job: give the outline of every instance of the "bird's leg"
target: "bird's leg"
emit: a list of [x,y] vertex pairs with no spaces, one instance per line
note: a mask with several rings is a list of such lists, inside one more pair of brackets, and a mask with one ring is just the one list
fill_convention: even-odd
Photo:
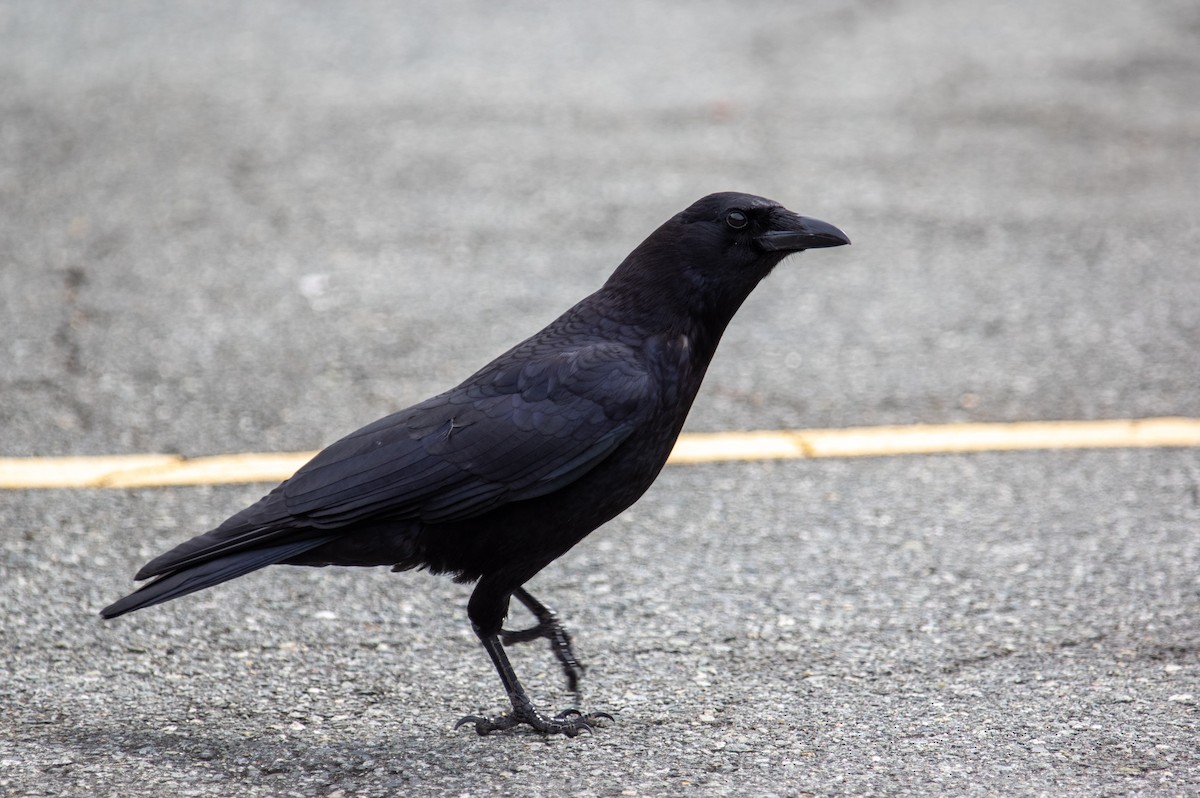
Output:
[[498,634],[482,634],[477,628],[481,643],[491,658],[504,686],[512,705],[512,711],[493,718],[478,716],[466,716],[457,722],[455,729],[469,723],[474,724],[476,731],[481,737],[498,730],[506,730],[523,723],[543,734],[563,734],[571,738],[583,731],[592,732],[592,722],[601,719],[612,719],[610,715],[603,713],[584,714],[574,709],[564,711],[552,717],[546,717],[536,710],[518,679],[508,659]]
[[523,588],[517,588],[511,595],[519,600],[535,617],[539,623],[532,628],[520,630],[500,630],[501,641],[507,646],[543,638],[548,639],[552,650],[562,667],[567,680],[569,690],[575,695],[576,701],[581,699],[579,683],[585,668],[579,661],[573,651],[570,635],[558,619],[557,613],[540,602]]

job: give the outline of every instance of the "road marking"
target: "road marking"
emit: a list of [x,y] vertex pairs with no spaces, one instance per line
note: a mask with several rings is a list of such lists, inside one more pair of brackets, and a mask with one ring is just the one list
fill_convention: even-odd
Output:
[[697,463],[736,460],[747,460],[885,456],[996,451],[1105,448],[1188,447],[1200,446],[1200,419],[1176,418],[1154,418],[1137,420],[1066,421],[890,426],[785,431],[725,432],[680,437],[670,462]]
[[[1065,421],[859,427],[855,428],[702,433],[681,434],[668,463],[675,464],[816,458],[838,458],[997,451],[1105,448],[1200,447],[1200,418],[1150,418],[1135,420]],[[84,457],[0,457],[0,489],[71,488],[121,488],[278,482],[290,476],[316,452],[290,453],[248,453],[187,458],[179,455],[127,455]]]

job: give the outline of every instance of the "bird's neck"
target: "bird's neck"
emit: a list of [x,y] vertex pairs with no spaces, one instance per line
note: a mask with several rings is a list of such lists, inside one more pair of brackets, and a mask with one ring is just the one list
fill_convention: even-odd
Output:
[[660,229],[637,248],[621,263],[598,293],[603,299],[599,304],[607,314],[623,323],[635,325],[646,334],[671,335],[685,333],[694,337],[698,346],[703,344],[710,358],[726,327],[757,284],[768,275],[778,261],[764,262],[759,268],[747,269],[736,275],[713,275],[712,263],[692,262],[676,243],[674,236],[667,235]]
[[655,337],[670,341],[683,335],[690,341],[691,358],[707,362],[712,356],[727,326],[750,292],[706,294],[698,290],[682,289],[680,285],[660,285],[624,282],[614,284],[610,281],[596,296],[601,299],[595,306],[602,309],[606,325],[615,330],[628,329],[641,338]]
[[657,302],[647,311],[645,298],[632,295],[628,284],[616,287],[606,286],[592,298],[598,301],[586,303],[587,309],[580,320],[588,330],[588,335],[626,344],[638,351],[647,367],[657,374],[664,405],[684,412],[679,419],[681,423],[697,393],[724,331],[733,313],[723,314],[696,312],[694,305],[675,308]]

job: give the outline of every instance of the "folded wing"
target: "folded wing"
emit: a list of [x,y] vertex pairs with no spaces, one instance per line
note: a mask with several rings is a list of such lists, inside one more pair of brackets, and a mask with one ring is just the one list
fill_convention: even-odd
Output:
[[545,496],[589,472],[635,431],[656,402],[654,382],[631,347],[611,342],[600,342],[496,361],[458,387],[375,422],[330,445],[275,490],[213,530],[184,543],[146,565],[136,576],[141,579],[185,568],[239,551],[305,539],[317,546],[336,537],[338,528],[380,519],[414,520],[431,524],[469,519],[505,503]]

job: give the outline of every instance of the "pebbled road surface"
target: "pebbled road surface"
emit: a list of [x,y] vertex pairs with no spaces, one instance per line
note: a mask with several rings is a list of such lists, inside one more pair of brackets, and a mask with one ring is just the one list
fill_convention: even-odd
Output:
[[[654,226],[701,195],[726,188],[765,195],[844,228],[855,246],[783,265],[732,324],[688,426],[692,431],[962,421],[1200,416],[1200,105],[1200,14],[1192,3],[623,2],[538,9],[464,1],[434,4],[3,3],[0,17],[0,455],[307,450],[456,381],[593,289]],[[750,795],[1195,795],[1200,788],[1200,460],[1195,449],[990,454],[670,467],[644,501],[539,576],[534,585],[568,621],[587,665],[587,706],[619,717],[594,736],[567,740],[450,731],[461,714],[503,709],[498,683],[465,623],[466,588],[420,574],[278,569],[109,625],[94,616],[146,558],[255,498],[266,486],[0,493],[0,794],[17,796]],[[538,702],[567,705],[550,653],[524,647],[514,659]]]

